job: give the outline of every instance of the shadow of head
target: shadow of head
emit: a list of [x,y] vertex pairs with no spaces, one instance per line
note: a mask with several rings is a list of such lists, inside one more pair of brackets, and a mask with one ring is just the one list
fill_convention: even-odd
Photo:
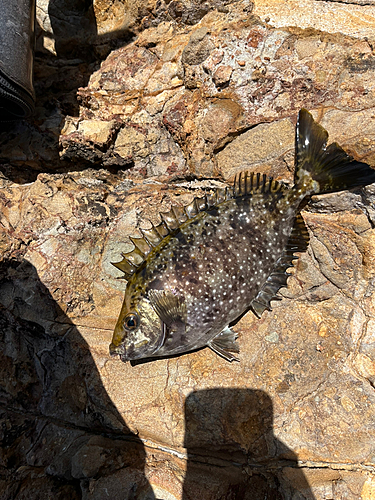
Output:
[[50,18],[55,40],[55,49],[58,56],[71,59],[75,57],[82,58],[92,58],[92,53],[90,53],[90,47],[95,41],[97,34],[97,25],[93,7],[93,0],[50,0],[48,4],[48,11]]
[[278,439],[273,434],[273,404],[268,394],[261,390],[220,388],[192,392],[187,398],[185,404],[185,417],[186,421],[185,444],[188,454],[188,466],[184,484],[183,499],[230,498],[234,500],[258,500],[265,498],[275,500],[295,498],[313,500],[314,498],[302,470],[298,468],[298,456]]
[[[123,498],[155,499],[144,473],[145,452],[141,441],[128,427],[106,392],[86,341],[54,300],[48,290],[39,279],[35,267],[25,260],[0,262],[0,335],[1,351],[0,374],[0,410],[2,427],[0,457],[1,461],[11,476],[14,488],[21,486],[28,499],[33,500],[32,490],[40,492],[34,482],[36,477],[42,478],[40,487],[44,490],[62,492],[62,498],[81,498],[82,491],[86,492],[85,498],[94,500],[105,497],[105,490],[115,498],[119,498],[120,491]],[[5,498],[19,498],[10,492]],[[93,478],[95,483],[89,487],[89,482]]]

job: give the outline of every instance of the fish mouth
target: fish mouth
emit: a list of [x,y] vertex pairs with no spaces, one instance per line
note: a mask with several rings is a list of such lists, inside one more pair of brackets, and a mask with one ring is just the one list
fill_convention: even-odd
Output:
[[[148,342],[141,343],[141,345],[137,345],[138,349],[133,345],[129,344],[126,349],[125,344],[116,345],[112,342],[109,347],[109,352],[111,357],[119,357],[122,362],[126,362],[135,360],[140,359],[146,357],[140,348],[141,347],[148,344]],[[151,356],[159,350],[160,346],[157,346],[150,355]]]
[[115,357],[119,356],[122,361],[127,361],[126,356],[126,350],[124,345],[120,345],[116,346],[115,344],[111,343],[109,347],[109,352],[111,357]]
[[[125,345],[121,344],[117,346],[115,344],[111,343],[109,347],[109,352],[111,357],[119,357],[121,361],[125,363],[126,362],[131,361],[135,359],[137,359],[137,357],[132,351],[131,345],[130,348],[126,349]],[[138,357],[142,357],[141,355]]]

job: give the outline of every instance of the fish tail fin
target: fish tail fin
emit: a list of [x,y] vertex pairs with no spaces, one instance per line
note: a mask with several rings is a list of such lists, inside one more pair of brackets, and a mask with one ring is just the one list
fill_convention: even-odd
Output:
[[299,113],[296,130],[295,178],[295,187],[301,192],[306,195],[329,193],[367,185],[375,182],[375,170],[365,163],[356,161],[345,152],[336,142],[327,146],[328,134],[323,127],[315,122],[311,114],[305,109],[301,109]]

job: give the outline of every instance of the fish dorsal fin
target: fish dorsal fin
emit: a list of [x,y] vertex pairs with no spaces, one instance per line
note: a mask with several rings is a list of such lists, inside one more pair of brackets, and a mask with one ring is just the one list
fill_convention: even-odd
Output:
[[122,253],[123,260],[112,264],[124,273],[126,279],[129,279],[134,273],[143,263],[146,259],[148,254],[162,242],[165,237],[178,230],[181,225],[188,220],[193,218],[201,212],[210,210],[215,206],[229,199],[233,198],[232,190],[228,188],[218,188],[212,194],[208,194],[201,198],[196,198],[188,205],[184,207],[178,206],[172,206],[171,210],[165,213],[160,213],[162,222],[156,226],[152,224],[149,230],[140,229],[142,236],[141,238],[130,238],[134,246],[130,252]]
[[152,224],[150,229],[144,230],[140,230],[142,234],[141,238],[130,237],[134,247],[132,251],[122,254],[123,260],[112,264],[124,273],[126,280],[130,278],[146,259],[148,254],[162,242],[164,238],[178,230],[181,225],[188,220],[193,218],[201,212],[209,211],[220,204],[231,199],[235,198],[260,194],[267,194],[282,193],[285,187],[284,185],[264,175],[246,172],[241,173],[235,177],[233,184],[231,188],[218,188],[201,198],[196,198],[188,205],[184,207],[178,206],[173,206],[169,212],[163,213],[159,213],[162,221],[157,227]]
[[238,174],[235,177],[233,185],[233,197],[238,198],[236,197],[248,196],[254,194],[262,194],[282,192],[285,188],[285,186],[272,178],[268,177],[264,174],[256,173],[250,173],[247,171]]
[[142,236],[141,238],[130,237],[131,242],[133,243],[134,247],[130,252],[122,253],[123,260],[112,264],[124,273],[126,279],[129,279],[134,273],[143,263],[151,251],[160,244],[163,239],[170,234],[176,224],[176,220],[170,215],[175,213],[171,211],[166,214],[162,214],[162,222],[156,226],[152,224],[150,229],[140,229]]
[[294,224],[285,248],[282,254],[277,261],[272,272],[260,289],[257,295],[252,301],[250,307],[259,319],[265,310],[271,310],[270,303],[271,300],[280,300],[280,297],[276,295],[279,290],[287,285],[287,279],[290,275],[286,270],[293,266],[293,261],[299,258],[293,252],[303,252],[307,250],[309,239],[308,231],[301,215],[297,214]]

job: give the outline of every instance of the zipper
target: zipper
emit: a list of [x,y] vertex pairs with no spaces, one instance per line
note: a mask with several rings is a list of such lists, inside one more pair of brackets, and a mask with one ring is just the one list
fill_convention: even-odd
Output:
[[0,69],[0,122],[23,119],[29,117],[33,111],[35,106],[33,97],[24,89],[20,86],[8,79]]

